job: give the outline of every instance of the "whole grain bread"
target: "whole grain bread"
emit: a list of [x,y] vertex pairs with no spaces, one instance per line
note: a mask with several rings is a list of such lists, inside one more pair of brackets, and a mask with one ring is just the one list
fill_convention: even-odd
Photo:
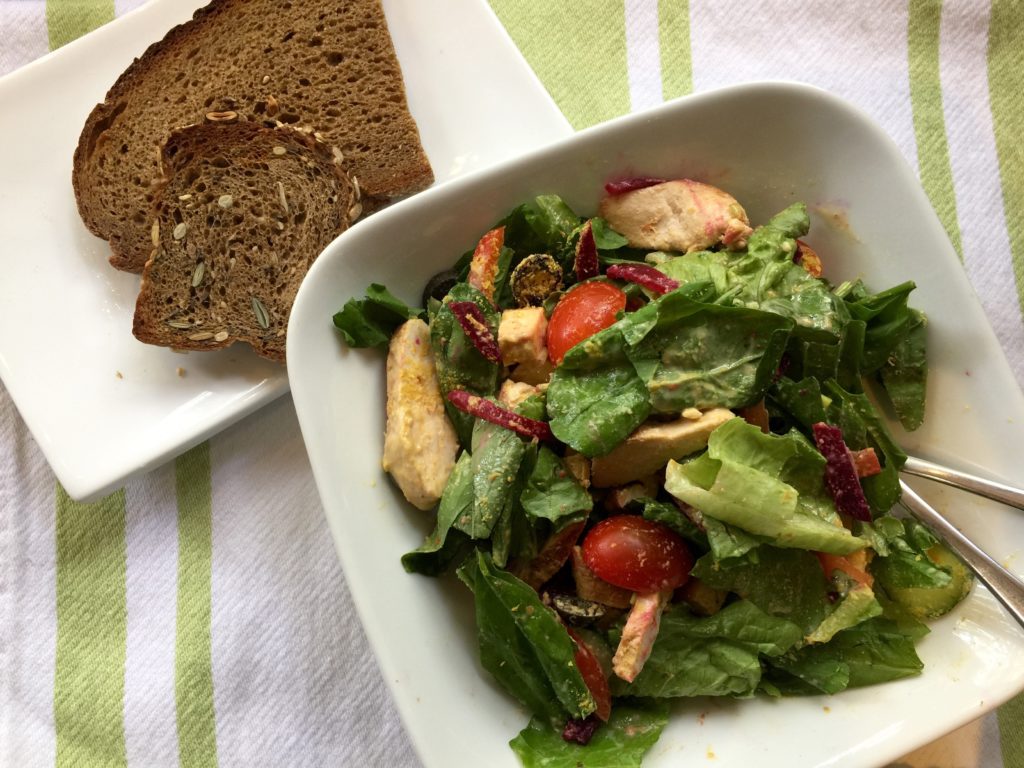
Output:
[[284,362],[287,320],[299,285],[316,256],[360,214],[359,193],[331,150],[305,133],[286,127],[268,128],[253,122],[199,124],[171,132],[162,150],[162,177],[154,189],[155,211],[147,227],[151,256],[146,263],[134,316],[133,333],[140,341],[179,349],[204,350],[223,348],[239,340],[250,344],[261,356]]
[[341,150],[349,169],[365,193],[368,209],[427,187],[434,179],[406,100],[404,82],[379,0],[215,0],[153,45],[124,72],[86,121],[74,157],[73,184],[81,217],[91,231],[111,243],[111,264],[120,269],[140,272],[150,252],[148,225],[161,146],[172,128],[203,122],[204,116],[232,110],[244,120],[272,126],[281,123],[312,129],[324,142]]

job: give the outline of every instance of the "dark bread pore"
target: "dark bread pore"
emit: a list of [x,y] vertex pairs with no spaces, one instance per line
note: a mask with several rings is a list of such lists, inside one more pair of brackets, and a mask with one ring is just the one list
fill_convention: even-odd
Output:
[[74,157],[73,184],[81,217],[91,231],[111,243],[111,263],[120,270],[141,271],[151,249],[149,226],[158,181],[160,150],[172,128],[204,122],[207,115],[230,111],[245,121],[269,127],[284,124],[313,131],[325,143],[339,149],[366,196],[368,207],[424,189],[434,178],[420,141],[417,127],[408,109],[402,76],[379,0],[315,3],[292,0],[213,0],[188,22],[171,30],[162,41],[154,44],[124,72],[86,121]]
[[293,300],[308,269],[319,253],[361,213],[357,190],[332,151],[307,134],[287,127],[269,128],[246,122],[193,125],[172,132],[162,150],[162,178],[154,188],[155,211],[147,226],[151,256],[145,266],[133,322],[133,334],[143,342],[186,350],[217,350],[240,340],[251,345],[260,356],[284,362],[287,323]]

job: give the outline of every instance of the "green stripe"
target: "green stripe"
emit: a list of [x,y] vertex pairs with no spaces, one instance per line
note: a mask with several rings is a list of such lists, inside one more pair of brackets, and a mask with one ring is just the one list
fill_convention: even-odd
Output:
[[115,5],[113,0],[47,0],[46,13],[50,51],[58,48],[88,32],[114,19],[115,15]]
[[491,5],[513,40],[572,126],[580,129],[630,112],[625,36],[625,12],[623,0],[547,0],[540,2],[525,0],[491,0]]
[[997,713],[1000,735],[1000,740],[1003,762],[1003,768],[1024,768],[1024,693],[1006,703],[998,709]]
[[[54,709],[56,740],[56,765],[76,768],[127,765],[124,729],[124,692],[127,627],[125,500],[123,489],[94,504],[76,504],[58,483],[56,490],[56,584],[57,630],[55,662]],[[46,7],[49,49],[53,50],[115,18],[113,0],[48,0]]]
[[[1020,53],[1024,48],[1024,5],[1017,0],[992,0],[989,24],[988,65],[989,91],[1003,196],[1003,207],[1009,238],[1019,304],[1024,312],[1024,150],[1020,141],[1024,133],[1024,71],[1021,66]],[[1001,706],[998,712],[1000,739],[1004,768],[1024,768],[1024,694]]]
[[124,692],[127,628],[125,498],[122,490],[92,504],[75,503],[58,484],[56,491],[56,599],[57,621],[54,697],[56,741],[56,766],[72,768],[125,766],[127,761],[124,731]]
[[940,77],[940,24],[942,0],[909,0],[908,36],[909,76],[911,101],[921,183],[931,202],[957,253],[961,253],[961,239],[958,225],[955,195],[944,118]]
[[1021,52],[1024,48],[1024,4],[1017,0],[993,0],[989,28],[988,69],[990,96],[1006,219],[1019,301],[1024,312],[1024,144],[1024,65],[1022,65]]
[[212,503],[209,443],[203,443],[177,459],[175,465],[178,512],[178,553],[177,632],[175,650],[175,688],[180,768],[204,768],[217,766],[211,644]]
[[658,0],[659,22],[659,40],[663,97],[667,100],[691,93],[693,89],[689,9],[689,0]]

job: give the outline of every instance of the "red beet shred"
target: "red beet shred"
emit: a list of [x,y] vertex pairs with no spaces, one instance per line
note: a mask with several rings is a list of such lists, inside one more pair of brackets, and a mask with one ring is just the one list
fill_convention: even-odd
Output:
[[872,518],[869,506],[860,483],[851,453],[843,438],[842,431],[837,427],[820,422],[812,426],[815,442],[819,450],[826,459],[825,484],[836,505],[839,512],[869,523]]
[[577,277],[580,281],[599,276],[599,264],[597,250],[591,222],[588,220],[584,225],[580,233],[576,248],[574,267]]
[[500,348],[492,332],[489,327],[481,309],[473,301],[449,302],[449,308],[455,316],[466,335],[474,346],[484,358],[495,364],[501,364]]
[[549,440],[554,438],[548,423],[526,417],[504,408],[484,398],[462,390],[454,390],[448,393],[448,400],[459,409],[474,416],[511,430],[528,439]]
[[605,185],[605,192],[610,195],[617,195],[636,190],[664,183],[664,179],[648,177],[636,177],[607,182]]
[[635,263],[637,264],[616,264],[608,267],[606,273],[608,277],[638,284],[644,288],[658,294],[666,294],[678,288],[679,282],[669,277],[655,268],[645,264]]

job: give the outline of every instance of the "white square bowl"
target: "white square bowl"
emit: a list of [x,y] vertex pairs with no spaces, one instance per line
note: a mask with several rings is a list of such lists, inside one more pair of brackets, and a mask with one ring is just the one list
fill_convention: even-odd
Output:
[[[427,278],[451,264],[512,207],[540,193],[559,193],[581,215],[593,215],[605,180],[630,176],[691,177],[718,185],[739,199],[756,225],[794,201],[806,201],[813,215],[809,240],[834,281],[861,276],[877,290],[911,278],[918,284],[911,303],[930,314],[930,390],[926,425],[912,435],[893,428],[907,449],[916,455],[1024,483],[1024,472],[1014,456],[1024,443],[1024,400],[953,250],[914,175],[886,135],[860,112],[826,92],[796,84],[766,82],[697,95],[601,125],[527,156],[438,187],[372,218],[332,243],[310,271],[294,305],[288,336],[289,380],[312,467],[354,600],[414,744],[427,766],[517,766],[507,742],[526,724],[529,716],[480,669],[470,595],[454,578],[433,579],[405,574],[398,557],[421,544],[434,516],[411,509],[380,469],[384,415],[384,356],[376,351],[348,351],[331,323],[332,313],[375,281],[416,305]],[[717,766],[873,766],[885,763],[979,716],[1024,688],[1024,635],[985,590],[977,587],[971,597],[937,623],[918,647],[926,671],[913,679],[821,697],[774,700],[678,700],[665,733],[643,763],[653,768],[715,756]],[[1024,515],[921,481],[916,488],[998,559],[1020,572]]]

